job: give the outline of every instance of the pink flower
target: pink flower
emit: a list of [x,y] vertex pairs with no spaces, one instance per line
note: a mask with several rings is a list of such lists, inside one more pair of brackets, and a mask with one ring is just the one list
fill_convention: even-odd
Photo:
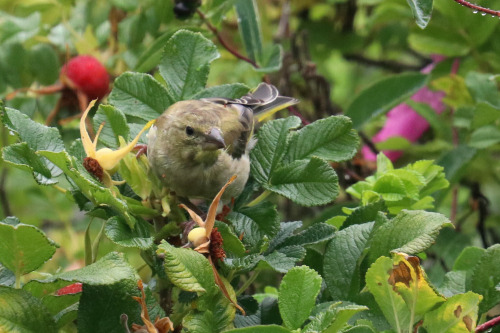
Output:
[[[374,143],[385,141],[389,138],[399,136],[404,138],[411,142],[416,142],[429,127],[428,122],[408,105],[403,103],[390,110],[387,114],[387,119],[383,127],[372,139]],[[439,114],[445,110],[445,105],[441,102],[446,93],[440,91],[432,91],[425,86],[411,97],[413,101],[427,104]],[[376,161],[376,156],[366,145],[361,149],[365,159],[371,161]],[[389,150],[383,153],[392,161],[396,161],[403,153],[403,151]],[[421,73],[428,73],[433,69],[436,64],[445,58],[437,56],[433,58],[434,62],[423,69]]]

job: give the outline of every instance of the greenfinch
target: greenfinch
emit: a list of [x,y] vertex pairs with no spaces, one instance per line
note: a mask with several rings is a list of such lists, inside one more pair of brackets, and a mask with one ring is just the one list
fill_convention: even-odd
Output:
[[263,82],[252,92],[238,99],[210,98],[177,102],[168,108],[157,120],[148,135],[148,148],[147,153],[151,168],[156,175],[167,188],[181,198],[199,198],[212,200],[233,175],[237,176],[233,183],[229,186],[222,197],[222,201],[226,203],[233,197],[237,197],[242,191],[247,181],[250,171],[249,152],[256,142],[252,138],[254,127],[254,121],[262,119],[277,111],[297,103],[296,99],[279,95],[277,88]]

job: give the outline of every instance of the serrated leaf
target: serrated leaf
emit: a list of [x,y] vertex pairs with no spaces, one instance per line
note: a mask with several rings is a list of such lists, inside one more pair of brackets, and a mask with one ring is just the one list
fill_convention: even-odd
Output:
[[35,298],[27,292],[23,290],[9,288],[4,286],[0,286],[0,331],[5,332],[21,332],[25,333],[32,332],[40,332],[41,327],[46,333],[57,332],[55,322],[48,310],[39,299]]
[[58,79],[58,75],[60,66],[58,55],[52,46],[47,43],[41,43],[35,45],[30,49],[29,54],[31,69],[35,75],[38,82],[43,85],[49,85],[53,83]]
[[115,252],[111,252],[92,264],[76,270],[55,274],[44,280],[32,280],[22,288],[37,297],[42,297],[46,295],[51,294],[55,291],[69,284],[76,282],[80,282],[84,284],[100,286],[107,285],[111,285],[122,280],[136,280],[136,274],[135,269],[130,266],[124,259],[122,254]]
[[272,238],[279,231],[279,217],[275,207],[271,202],[267,201],[252,207],[243,207],[237,212],[230,212],[227,217],[233,226],[236,234],[239,235],[243,235],[243,242],[249,246],[252,250],[256,250],[262,242],[264,237]]
[[380,257],[368,270],[366,274],[366,279],[367,287],[374,296],[384,315],[394,329],[399,332],[404,331],[413,331],[413,326],[417,322],[428,312],[443,303],[446,300],[441,296],[437,294],[427,281],[425,274],[419,264],[418,258],[405,255],[401,253],[395,253],[392,259],[385,257]]
[[129,135],[129,129],[125,115],[121,111],[110,105],[104,105],[100,104],[98,109],[93,119],[94,128],[97,129],[103,124],[104,124],[103,128],[99,136],[99,141],[103,143],[106,146],[112,148],[117,148],[121,145],[117,137],[122,136],[128,143]]
[[482,300],[482,296],[469,291],[468,293],[456,295],[450,298],[436,310],[429,312],[424,316],[423,327],[430,333],[446,332],[465,333],[474,332],[478,316],[478,303]]
[[437,160],[437,164],[438,164],[444,167],[444,172],[447,178],[451,184],[455,183],[460,177],[465,168],[470,161],[476,156],[477,150],[473,148],[463,145],[459,145],[459,146],[450,151],[446,153]]
[[351,159],[357,151],[359,144],[359,139],[356,132],[351,129],[352,124],[350,118],[343,116],[333,116],[318,120],[291,134],[289,142],[289,148],[286,157],[288,161],[307,159],[314,156],[333,162],[339,162]]
[[[84,285],[82,294],[79,302],[77,322],[78,332],[86,333],[101,332],[112,332],[120,333],[125,330],[120,321],[120,316],[125,313],[128,318],[128,326],[130,327],[132,323],[143,324],[140,305],[131,296],[140,296],[140,292],[137,287],[137,283],[136,279],[126,279],[109,285]],[[145,289],[146,301],[150,318],[164,317],[164,312],[160,307],[149,289]]]
[[441,214],[422,211],[411,211],[403,210],[392,219],[375,230],[371,236],[369,257],[372,262],[380,256],[387,255],[392,251],[402,252],[410,254],[416,254],[425,250],[433,244],[439,232],[443,227],[452,226],[448,218]]
[[147,222],[140,218],[136,219],[137,222],[132,230],[123,217],[119,216],[114,216],[106,221],[105,229],[104,230],[107,237],[114,243],[126,247],[131,247],[138,248],[142,250],[147,250],[153,247],[154,243],[154,239],[151,235],[150,230],[151,226]]
[[383,212],[387,213],[387,208],[383,200],[378,201],[374,202],[367,205],[356,208],[345,220],[340,229],[341,230],[353,225],[366,223],[367,222],[374,222],[379,212]]
[[302,222],[300,221],[295,221],[291,222],[281,222],[280,225],[280,229],[278,233],[276,235],[271,241],[269,245],[268,251],[271,252],[282,244],[292,235],[294,231],[302,226]]
[[129,213],[129,208],[126,200],[122,200],[119,195],[111,191],[111,189],[105,187],[92,176],[85,169],[82,164],[71,158],[67,152],[53,153],[55,152],[40,152],[40,155],[44,156],[62,170],[69,179],[71,179],[84,195],[96,205],[108,206],[113,208],[125,218],[129,226],[133,227],[135,220]]
[[323,263],[323,273],[326,284],[331,295],[334,300],[348,300],[359,293],[360,283],[359,262],[373,227],[373,223],[366,223],[353,225],[335,233],[333,238],[328,244],[325,251]]
[[331,239],[334,235],[336,229],[330,225],[323,223],[317,223],[312,225],[306,229],[295,235],[291,236],[277,247],[280,248],[293,245],[300,246],[315,244]]
[[30,148],[26,142],[13,144],[3,148],[2,151],[2,157],[4,161],[20,169],[31,173],[38,184],[45,185],[51,185],[57,183],[58,181],[54,179],[60,172],[60,170],[53,168],[51,169],[57,172],[53,175],[50,169],[48,168],[50,165],[47,160],[43,159]]
[[281,273],[286,273],[295,266],[297,262],[305,257],[306,251],[303,247],[299,246],[294,247],[290,246],[273,252],[263,257],[262,261],[266,263],[274,270]]
[[0,263],[14,273],[17,277],[35,270],[52,257],[58,246],[52,240],[48,238],[43,231],[34,226],[21,223],[15,225],[7,224],[2,221],[0,224]]
[[163,241],[158,248],[157,254],[164,255],[164,268],[167,275],[171,282],[179,288],[183,290],[200,293],[209,292],[213,291],[216,287],[211,266],[206,258],[201,254],[191,249],[180,248],[176,248]]
[[301,122],[299,118],[294,116],[266,122],[259,131],[257,135],[258,139],[256,146],[252,149],[250,154],[251,158],[251,172],[254,178],[261,184],[269,182],[273,173],[281,164],[287,149],[290,130],[300,127]]
[[14,285],[15,281],[15,276],[13,272],[7,268],[0,264],[0,286],[6,286],[11,287]]
[[185,30],[180,30],[170,38],[165,46],[165,51],[159,66],[159,71],[161,75],[165,80],[167,84],[167,89],[175,101],[189,99],[205,87],[210,67],[210,63],[220,56],[215,45],[199,33],[195,33]]
[[496,144],[500,142],[500,129],[493,125],[484,126],[479,128],[472,133],[468,145],[474,148],[480,149],[484,149]]
[[255,326],[240,328],[224,331],[227,333],[288,333],[292,332],[288,329],[282,326],[274,325],[259,325]]
[[206,88],[197,93],[190,98],[195,99],[218,97],[221,98],[235,99],[240,97],[248,93],[250,89],[246,85],[239,83],[232,84],[225,84],[217,86]]
[[347,332],[342,329],[345,328],[348,321],[351,317],[357,313],[369,309],[365,306],[356,305],[354,304],[342,305],[338,303],[334,303],[325,311],[321,312],[311,319],[311,322],[300,332],[305,333],[326,333]]
[[235,3],[236,12],[238,16],[239,28],[246,52],[250,59],[257,63],[261,63],[263,55],[262,39],[262,35],[257,3],[253,0],[237,0]]
[[319,158],[313,157],[310,161],[305,160],[295,161],[278,168],[273,174],[271,178],[271,184],[264,185],[265,188],[271,191],[282,195],[301,205],[306,206],[322,205],[332,201],[338,196],[338,178],[335,172],[327,162]]
[[408,4],[410,5],[413,15],[418,26],[423,29],[426,27],[430,20],[432,11],[433,4],[433,0],[408,0]]
[[352,124],[355,129],[360,129],[366,122],[375,117],[385,113],[411,96],[426,84],[427,80],[427,76],[419,73],[405,73],[403,74],[395,75],[381,80],[372,85],[360,93],[349,106],[345,114],[352,119]]
[[138,118],[147,121],[157,118],[160,115],[172,104],[176,101],[169,93],[166,88],[150,75],[141,73],[135,73],[127,72],[120,75],[114,82],[113,89],[108,97],[111,104],[124,113],[127,117]]
[[500,244],[496,244],[486,249],[485,253],[482,255],[480,260],[474,267],[472,275],[470,279],[470,283],[467,284],[468,289],[476,293],[481,294],[484,298],[479,307],[479,312],[484,313],[500,302],[500,292],[495,288],[500,282]]
[[215,221],[215,226],[221,234],[223,241],[223,247],[225,251],[233,254],[240,257],[246,255],[246,250],[243,244],[236,234],[234,234],[227,224],[219,221]]
[[279,309],[285,326],[290,329],[296,329],[300,328],[309,315],[315,303],[316,298],[320,290],[322,280],[317,272],[305,266],[300,266],[292,269],[284,276],[280,285],[279,294]]

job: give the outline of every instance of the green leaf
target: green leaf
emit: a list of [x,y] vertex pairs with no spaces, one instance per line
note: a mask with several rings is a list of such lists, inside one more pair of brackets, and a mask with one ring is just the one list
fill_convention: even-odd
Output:
[[261,184],[268,183],[273,173],[281,164],[287,149],[290,130],[300,127],[301,122],[299,118],[294,116],[266,122],[258,132],[257,136],[258,140],[256,146],[252,149],[250,154],[251,158],[251,172],[254,178]]
[[41,16],[40,12],[35,12],[28,16],[24,17],[19,17],[11,16],[7,14],[2,12],[1,14],[2,20],[0,27],[2,33],[0,37],[0,41],[2,44],[13,43],[17,42],[21,43],[35,36],[39,32],[41,20]]
[[31,71],[34,73],[38,82],[43,85],[49,85],[55,82],[59,77],[59,71],[60,65],[58,55],[54,49],[49,44],[43,43],[34,45],[31,49],[29,55],[30,59]]
[[215,221],[215,226],[221,234],[223,241],[223,247],[226,252],[229,252],[239,257],[246,255],[246,250],[243,244],[236,234],[233,232],[227,224],[219,221]]
[[290,135],[289,146],[287,157],[288,161],[307,159],[314,156],[333,162],[339,162],[351,159],[357,151],[359,144],[359,139],[355,131],[351,129],[352,124],[350,118],[343,116],[332,116],[314,122],[297,131]]
[[366,122],[375,117],[383,114],[404,101],[415,93],[427,83],[427,76],[419,73],[405,73],[388,77],[377,82],[361,92],[349,106],[345,114],[352,119],[354,129],[360,129]]
[[136,274],[135,269],[130,266],[124,259],[122,254],[115,252],[111,252],[92,264],[76,270],[55,274],[44,280],[32,280],[22,288],[37,297],[42,297],[51,293],[69,284],[76,282],[80,282],[84,284],[98,286],[111,285],[123,280],[132,280],[136,281]]
[[236,11],[238,18],[240,31],[247,55],[253,61],[260,64],[263,58],[262,35],[257,4],[255,0],[237,0],[235,4]]
[[273,44],[268,44],[264,49],[261,62],[259,63],[260,67],[252,67],[257,72],[264,73],[268,73],[275,72],[281,69],[282,65],[283,55],[283,49],[281,45]]
[[210,63],[220,56],[215,45],[199,33],[195,33],[185,30],[180,30],[170,38],[165,47],[165,51],[159,66],[160,73],[167,83],[167,89],[175,101],[189,99],[205,87],[210,67]]
[[500,302],[500,292],[495,288],[500,282],[500,244],[495,244],[487,249],[485,253],[481,257],[480,261],[475,265],[470,281],[467,285],[468,289],[476,293],[481,294],[484,298],[480,305],[479,309],[480,313],[484,313]]
[[413,50],[418,50],[426,54],[438,54],[451,57],[463,56],[470,52],[471,46],[465,35],[456,30],[451,30],[449,25],[443,19],[438,22],[434,21],[427,26],[425,30],[416,31],[410,34],[408,38],[409,44]]
[[384,315],[394,329],[398,332],[407,331],[412,333],[414,324],[422,319],[424,314],[433,309],[446,300],[443,297],[437,294],[427,280],[424,272],[420,266],[419,261],[417,257],[410,257],[401,253],[396,253],[392,259],[385,257],[380,257],[368,270],[366,274],[366,281],[367,287],[374,296]]
[[164,255],[164,268],[167,275],[171,282],[180,289],[192,292],[202,293],[207,292],[211,293],[216,287],[211,266],[206,258],[201,254],[191,249],[179,248],[175,248],[166,242],[162,242],[158,248],[157,255]]
[[30,149],[34,151],[47,151],[60,152],[65,149],[64,144],[57,128],[48,127],[34,121],[24,114],[14,109],[9,108],[5,108],[2,113],[2,122],[11,130],[17,133],[22,141],[26,142]]
[[305,160],[295,161],[278,168],[273,174],[271,178],[271,184],[264,185],[265,188],[271,191],[282,195],[303,206],[310,206],[326,204],[334,200],[338,194],[338,178],[335,172],[327,162],[319,158],[313,157],[310,161]]
[[11,287],[14,285],[15,281],[15,275],[13,272],[2,265],[0,263],[0,286],[7,286]]
[[288,333],[292,332],[288,329],[281,326],[275,325],[257,325],[255,326],[247,327],[234,329],[226,331],[224,332],[229,333]]
[[115,216],[107,220],[104,231],[107,237],[114,243],[126,247],[131,247],[138,248],[142,250],[146,250],[152,248],[154,244],[151,234],[151,226],[147,222],[140,218],[137,218],[136,223],[132,230],[123,217],[119,216]]
[[270,252],[279,247],[291,236],[292,236],[294,231],[302,226],[302,222],[300,221],[295,221],[291,222],[281,222],[280,225],[280,230],[270,242],[268,251]]
[[474,99],[478,103],[488,103],[489,105],[496,106],[497,110],[500,105],[500,97],[494,75],[485,73],[472,72],[468,72],[465,78],[465,83],[467,87],[471,93]]
[[34,297],[24,290],[14,289],[2,286],[0,286],[0,331],[5,332],[20,332],[24,333],[33,332],[39,332],[42,327],[44,332],[50,333],[57,332],[55,322],[48,310],[39,299]]
[[433,0],[408,0],[408,4],[410,5],[412,12],[418,26],[423,29],[426,27],[430,20],[432,11],[433,4]]
[[493,125],[484,126],[479,128],[472,133],[468,145],[474,148],[481,149],[487,148],[491,146],[500,142],[500,129]]
[[334,300],[349,300],[359,293],[360,281],[359,262],[373,227],[373,223],[365,223],[363,224],[356,224],[348,227],[337,232],[327,246],[325,251],[323,263],[323,273],[326,284],[331,295]]
[[448,218],[441,214],[422,211],[411,211],[403,210],[395,217],[375,230],[371,236],[369,257],[372,262],[380,256],[388,255],[392,251],[402,252],[410,254],[416,254],[425,250],[433,244],[440,230],[444,227],[452,225]]
[[[124,332],[124,328],[120,322],[120,316],[125,313],[128,317],[128,323],[129,327],[134,323],[142,325],[141,310],[139,303],[132,298],[132,296],[140,296],[140,292],[138,289],[136,279],[126,279],[110,285],[84,285],[83,290],[78,307],[78,313],[77,322],[78,332],[86,333],[101,332],[107,332],[120,333]],[[164,312],[159,306],[149,290],[145,288],[146,300],[148,307],[148,312],[151,319],[165,316]]]
[[233,226],[236,234],[239,235],[243,234],[243,242],[248,245],[252,249],[257,249],[263,241],[264,237],[272,238],[279,231],[279,217],[275,207],[271,202],[267,201],[252,207],[243,207],[237,212],[230,212],[227,217]]
[[[183,327],[189,332],[198,333],[213,333],[225,331],[231,324],[234,319],[235,313],[235,309],[221,293],[219,293],[213,297],[212,297],[210,305],[201,311],[194,310],[189,313],[183,318],[182,323]],[[230,296],[234,296],[234,292],[231,286],[227,282],[226,287],[231,294]]]
[[473,129],[476,129],[493,123],[500,118],[500,110],[491,106],[489,103],[482,102],[478,103],[473,111],[473,116],[471,125]]
[[21,223],[15,225],[7,224],[2,221],[0,224],[0,263],[14,273],[17,277],[35,270],[52,257],[55,251],[58,246],[43,233],[43,231],[34,226]]
[[320,290],[322,280],[319,274],[306,266],[300,266],[292,269],[284,276],[280,285],[279,294],[279,309],[285,326],[290,329],[297,329],[301,327],[304,322],[309,316],[314,305]]
[[289,237],[283,242],[279,244],[278,248],[295,245],[300,246],[315,244],[331,239],[334,235],[336,229],[328,224],[322,223],[317,223],[312,225],[308,228],[297,234]]
[[60,170],[53,168],[51,169],[56,172],[53,175],[49,168],[50,164],[45,160],[43,159],[30,148],[26,142],[13,144],[2,149],[2,157],[4,161],[20,169],[31,173],[38,184],[45,185],[50,185],[58,182],[54,179],[60,172]]
[[295,267],[296,263],[304,258],[306,254],[306,250],[301,246],[289,246],[280,249],[269,254],[264,257],[261,261],[266,263],[274,270],[281,273],[286,273],[291,269]]
[[239,83],[235,83],[233,84],[225,84],[204,89],[192,96],[192,99],[196,99],[216,97],[232,99],[238,98],[248,93],[250,89],[246,85]]
[[451,297],[458,294],[462,294],[467,291],[466,287],[466,283],[467,271],[450,271],[445,274],[443,281],[441,285],[438,290],[443,296],[447,297]]
[[160,115],[172,104],[176,101],[160,83],[150,75],[147,74],[126,72],[120,75],[114,82],[113,89],[108,97],[111,104],[124,113],[127,117],[138,118],[147,121],[156,118]]
[[19,137],[23,142],[3,149],[3,158],[8,162],[22,169],[32,172],[37,182],[47,185],[56,183],[57,181],[53,179],[61,174],[61,170],[47,160],[35,153],[46,151],[60,152],[64,150],[64,144],[56,128],[49,128],[32,120],[26,115],[14,109],[0,107],[2,122],[12,131],[17,133]]
[[331,305],[326,311],[322,311],[310,320],[312,321],[300,332],[303,333],[327,333],[346,332],[342,329],[345,328],[348,321],[352,316],[361,311],[367,310],[367,307],[353,304],[351,305],[340,305],[340,302]]
[[345,220],[340,229],[344,229],[350,226],[358,224],[362,224],[368,222],[374,222],[379,212],[383,212],[387,213],[387,208],[383,200],[379,200],[368,205],[359,207],[352,211],[352,212]]
[[[178,27],[176,26],[171,28],[166,31],[161,35],[152,43],[148,46],[146,50],[141,54],[137,60],[136,66],[134,69],[135,72],[143,72],[143,73],[151,71],[153,68],[157,66],[161,59],[165,45],[174,33],[178,31]],[[188,30],[197,31],[201,30],[197,27],[193,27]]]
[[442,156],[437,161],[438,164],[444,167],[444,172],[447,178],[451,184],[456,183],[463,173],[465,168],[471,160],[475,157],[477,150],[473,148],[463,145],[459,145],[459,146],[448,152]]
[[121,145],[117,137],[122,136],[127,142],[129,139],[129,129],[125,115],[121,111],[110,105],[104,105],[100,104],[98,109],[93,119],[93,124],[95,129],[98,129],[103,123],[104,125],[99,136],[99,141],[109,148],[117,148]]
[[450,298],[436,310],[429,312],[424,316],[423,327],[430,333],[447,332],[466,333],[475,331],[475,326],[478,316],[478,304],[481,300],[482,296],[469,291],[468,293],[456,295]]

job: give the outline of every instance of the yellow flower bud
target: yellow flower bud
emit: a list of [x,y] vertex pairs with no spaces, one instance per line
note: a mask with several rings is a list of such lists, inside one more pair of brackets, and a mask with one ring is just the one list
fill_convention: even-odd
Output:
[[208,239],[206,235],[206,229],[202,227],[198,227],[191,230],[188,235],[188,240],[196,247],[197,247],[204,243],[208,241]]

